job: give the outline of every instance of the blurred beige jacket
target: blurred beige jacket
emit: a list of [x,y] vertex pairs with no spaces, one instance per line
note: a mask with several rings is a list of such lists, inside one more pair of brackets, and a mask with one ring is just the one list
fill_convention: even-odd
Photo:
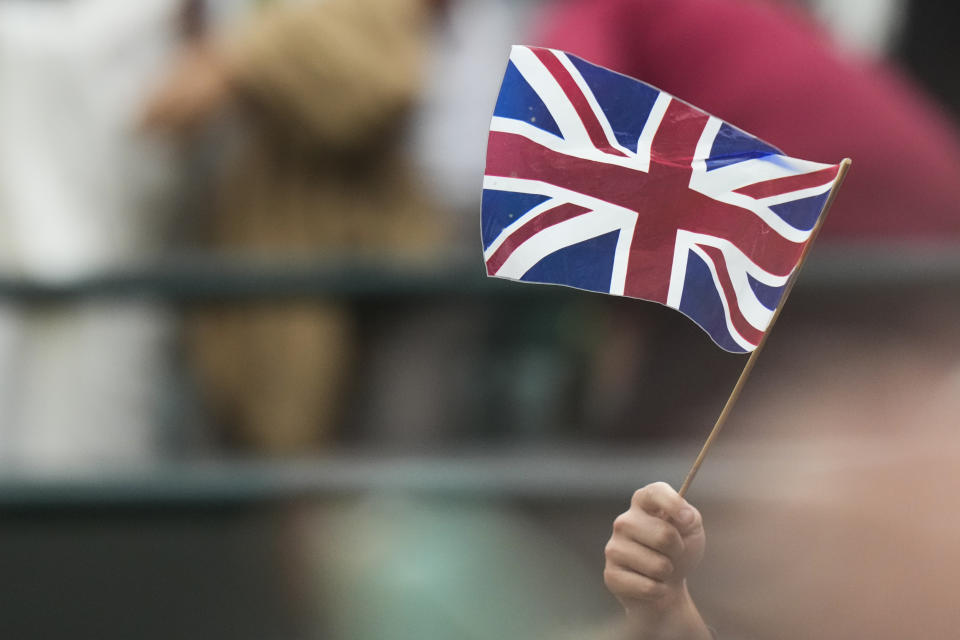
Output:
[[[308,257],[331,255],[421,256],[439,246],[440,223],[411,176],[402,144],[405,120],[419,93],[432,9],[425,0],[327,0],[323,2],[274,4],[253,19],[232,49],[232,72],[249,127],[249,144],[239,156],[223,187],[205,239],[212,250],[275,256],[298,254]],[[333,429],[355,354],[354,324],[349,309],[336,302],[293,301],[236,307],[214,307],[197,314],[190,333],[192,350],[209,409],[242,442],[268,452],[296,452],[312,445]]]

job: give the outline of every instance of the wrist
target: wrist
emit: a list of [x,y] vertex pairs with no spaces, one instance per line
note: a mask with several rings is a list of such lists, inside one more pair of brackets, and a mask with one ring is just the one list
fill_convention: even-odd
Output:
[[691,597],[684,581],[670,597],[655,603],[650,603],[627,609],[627,617],[631,631],[630,638],[637,640],[712,640],[713,635],[704,622]]

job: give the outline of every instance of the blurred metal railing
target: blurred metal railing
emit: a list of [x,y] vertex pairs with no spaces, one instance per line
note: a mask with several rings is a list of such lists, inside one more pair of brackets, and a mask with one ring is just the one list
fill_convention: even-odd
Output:
[[0,474],[0,510],[74,507],[101,508],[234,505],[247,506],[284,500],[318,499],[373,492],[414,493],[419,495],[518,499],[597,498],[622,498],[644,483],[681,476],[695,452],[692,444],[689,452],[659,447],[628,451],[579,447],[539,451],[405,456],[338,453],[287,461],[273,461],[250,459],[155,464],[140,468],[102,468],[50,473],[5,471]]
[[[155,464],[142,467],[96,468],[51,472],[4,470],[0,473],[0,511],[70,507],[88,508],[253,506],[287,500],[339,498],[359,494],[413,494],[438,498],[507,499],[542,501],[567,500],[607,500],[625,502],[636,488],[655,481],[666,481],[678,486],[701,444],[693,441],[629,446],[554,444],[438,454],[384,454],[336,451],[317,456],[284,461],[245,458]],[[695,488],[698,499],[721,500],[749,486],[752,501],[783,498],[784,485],[755,485],[744,478],[777,477],[789,466],[793,478],[823,478],[825,474],[849,475],[892,463],[903,451],[869,434],[832,435],[826,439],[798,434],[768,442],[739,443],[708,460]]]
[[[152,264],[64,279],[50,279],[0,274],[0,298],[31,302],[67,301],[87,297],[129,298],[150,297],[182,302],[309,297],[376,298],[513,296],[552,296],[566,290],[554,287],[520,287],[502,280],[484,278],[482,262],[478,255],[455,254],[433,260],[401,261],[378,258],[336,257],[290,260],[254,260],[237,256],[179,255]],[[798,283],[798,289],[870,289],[879,287],[960,285],[960,245],[873,244],[846,245],[826,244],[814,250]]]
[[[326,497],[366,491],[410,491],[418,493],[540,499],[571,498],[621,498],[633,488],[655,479],[680,479],[696,451],[697,443],[643,446],[616,450],[578,447],[521,452],[510,450],[467,455],[384,456],[373,454],[332,453],[293,461],[238,460],[162,462],[133,469],[102,467],[48,474],[10,468],[0,471],[0,510],[72,507],[250,504],[289,499]],[[99,297],[122,299],[155,298],[180,304],[292,298],[409,299],[483,298],[489,296],[544,297],[583,294],[559,287],[527,287],[484,277],[479,256],[451,256],[439,261],[399,263],[374,259],[325,259],[280,263],[225,257],[186,255],[151,266],[55,281],[12,276],[0,277],[0,298],[25,303],[65,303]],[[960,248],[952,246],[822,246],[814,251],[796,289],[809,295],[923,287],[956,289],[960,284]],[[717,477],[736,476],[737,461],[712,461],[715,489]]]

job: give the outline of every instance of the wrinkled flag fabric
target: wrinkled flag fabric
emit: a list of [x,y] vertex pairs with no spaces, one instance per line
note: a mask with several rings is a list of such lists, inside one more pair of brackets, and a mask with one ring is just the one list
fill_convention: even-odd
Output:
[[751,352],[757,347],[820,216],[839,171],[839,166],[790,158],[771,145],[652,86],[554,49],[516,46],[512,49],[491,124],[482,199],[482,245],[489,276],[528,282],[564,285],[586,290],[653,301],[681,311],[704,329],[719,346],[731,352]]

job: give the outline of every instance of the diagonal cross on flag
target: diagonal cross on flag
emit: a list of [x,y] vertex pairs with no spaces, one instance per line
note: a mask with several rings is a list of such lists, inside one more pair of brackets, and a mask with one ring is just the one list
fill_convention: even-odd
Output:
[[491,126],[484,183],[483,222],[484,254],[489,275],[524,281],[557,284],[654,301],[682,311],[701,326],[724,350],[750,352],[758,346],[837,178],[839,167],[789,158],[771,146],[690,105],[648,85],[556,50],[514,46]]

